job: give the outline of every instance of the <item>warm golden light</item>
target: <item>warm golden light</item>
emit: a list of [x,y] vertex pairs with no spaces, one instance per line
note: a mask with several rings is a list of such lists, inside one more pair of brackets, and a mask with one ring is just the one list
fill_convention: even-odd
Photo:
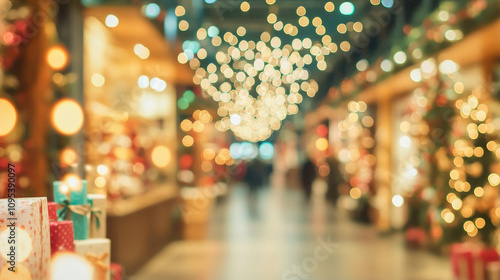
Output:
[[105,81],[105,80],[104,76],[98,73],[93,73],[91,77],[91,82],[93,86],[98,87],[102,87],[104,85]]
[[350,191],[350,196],[354,199],[358,199],[361,197],[361,193],[362,194],[360,189],[358,188],[352,188]]
[[17,119],[17,113],[14,106],[7,100],[5,99],[0,98],[0,136],[4,136],[8,134],[12,131],[15,126]]
[[99,188],[103,188],[104,187],[106,183],[106,179],[103,177],[100,176],[98,177],[94,180],[95,186]]
[[317,149],[321,151],[325,151],[328,147],[328,140],[325,138],[319,138],[317,139],[315,144]]
[[306,13],[306,9],[302,6],[300,6],[298,7],[296,12],[298,16],[304,16]]
[[328,12],[333,12],[335,8],[335,5],[331,2],[327,2],[325,5],[325,10]]
[[68,62],[68,55],[67,50],[62,46],[58,45],[50,48],[48,51],[46,58],[49,65],[49,66],[55,70],[59,70],[64,69]]
[[191,147],[194,143],[194,138],[191,136],[189,135],[185,135],[187,136],[184,136],[182,140],[182,144],[187,147]]
[[181,17],[179,16],[184,16],[185,14],[185,8],[182,6],[177,6],[175,10],[175,12],[176,16]]
[[68,189],[72,191],[77,191],[81,189],[82,187],[82,182],[78,176],[74,174],[68,174],[64,176],[62,180],[65,183],[60,186],[64,185],[70,188]]
[[109,170],[107,166],[103,165],[99,165],[97,168],[97,173],[100,175],[105,175],[107,174]]
[[250,4],[247,2],[245,1],[241,3],[240,7],[241,11],[246,12],[248,12],[250,9]]
[[179,23],[179,28],[181,31],[185,31],[189,29],[189,23],[185,20],[181,20]]
[[54,127],[59,133],[66,135],[72,135],[79,131],[82,126],[84,121],[84,117],[83,112],[79,104],[75,101],[71,99],[62,99],[57,103],[53,106],[51,119]]
[[70,148],[65,148],[61,153],[60,158],[61,162],[67,165],[71,165],[77,162],[78,156],[75,150]]
[[162,168],[166,167],[170,162],[171,158],[171,153],[170,151],[167,147],[163,146],[158,146],[153,149],[151,156],[152,161],[157,167]]

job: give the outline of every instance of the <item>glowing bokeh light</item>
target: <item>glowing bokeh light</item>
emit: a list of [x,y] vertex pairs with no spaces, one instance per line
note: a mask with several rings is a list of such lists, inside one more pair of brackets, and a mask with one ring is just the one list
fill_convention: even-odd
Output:
[[53,106],[51,119],[54,127],[59,133],[66,135],[72,135],[79,131],[83,125],[84,117],[82,109],[79,104],[75,101],[71,99],[62,99]]
[[105,25],[110,28],[112,28],[117,27],[119,23],[119,18],[112,14],[108,14],[105,20]]
[[61,70],[66,67],[67,64],[69,59],[67,51],[63,46],[57,45],[59,46],[54,46],[50,48],[47,54],[46,58],[49,65],[49,66],[55,70]]
[[351,15],[353,14],[355,9],[354,5],[350,2],[344,2],[339,6],[339,10],[341,14],[346,15]]
[[170,163],[171,159],[171,154],[170,150],[166,147],[161,145],[154,148],[151,154],[151,158],[153,163],[156,166],[160,168],[164,168],[165,167]]
[[10,133],[14,128],[17,121],[17,113],[15,107],[8,100],[0,98],[0,136],[4,136]]

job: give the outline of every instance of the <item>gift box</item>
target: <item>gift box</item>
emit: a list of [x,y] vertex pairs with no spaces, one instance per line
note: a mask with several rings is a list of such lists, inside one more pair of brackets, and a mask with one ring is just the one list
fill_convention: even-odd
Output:
[[499,261],[498,252],[493,248],[484,247],[477,244],[469,244],[465,243],[463,244],[455,244],[451,246],[451,261],[455,278],[459,280],[489,280],[487,270],[488,264]]
[[57,204],[54,202],[49,202],[47,203],[48,209],[48,213],[50,222],[51,221],[56,221],[58,220],[57,213]]
[[98,194],[88,194],[88,200],[91,207],[89,227],[89,238],[106,238],[106,195]]
[[[49,274],[50,260],[50,233],[47,200],[44,196],[43,198],[15,198],[15,204],[11,213],[8,199],[0,199],[0,266],[2,269],[0,273],[0,279],[21,279],[46,280]],[[15,261],[15,273],[7,269],[14,264],[10,262],[12,257]],[[16,237],[15,244],[8,238],[11,234],[11,229]],[[13,257],[11,249],[15,245],[17,251]],[[15,228],[10,224],[15,221]]]
[[115,263],[111,263],[110,266],[110,272],[111,280],[122,280],[123,278],[123,267],[120,265]]
[[75,250],[74,242],[73,221],[50,221],[50,234],[51,254],[52,256],[57,253],[66,252],[74,252]]
[[93,265],[94,269],[94,274],[93,280],[110,280],[110,255],[111,243],[109,239],[103,238],[95,238],[97,239],[79,240],[74,240],[75,248],[75,253],[85,258]]
[[58,211],[57,209],[58,220],[69,220],[73,221],[74,233],[74,240],[84,240],[89,238],[89,215],[91,210],[87,196],[87,180],[81,180],[83,181],[71,182],[71,184],[68,182],[57,181],[53,183],[54,189],[54,199],[57,204]]
[[488,280],[500,280],[500,261],[495,261],[497,262],[491,262],[487,264],[487,272]]

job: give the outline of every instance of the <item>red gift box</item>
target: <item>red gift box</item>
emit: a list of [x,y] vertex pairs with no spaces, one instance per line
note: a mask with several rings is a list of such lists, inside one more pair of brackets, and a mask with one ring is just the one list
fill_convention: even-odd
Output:
[[50,221],[50,231],[51,253],[52,257],[55,253],[62,252],[75,252],[74,238],[73,225],[73,221]]
[[123,268],[121,265],[114,263],[112,263],[110,264],[111,280],[122,280],[123,278]]
[[56,221],[58,220],[57,213],[57,204],[54,202],[48,202],[47,204],[48,208],[49,220],[52,221]]
[[499,260],[499,255],[496,249],[492,248],[487,248],[472,244],[453,244],[450,249],[453,273],[456,278],[462,280],[483,280],[487,279],[487,273],[486,269],[488,264]]

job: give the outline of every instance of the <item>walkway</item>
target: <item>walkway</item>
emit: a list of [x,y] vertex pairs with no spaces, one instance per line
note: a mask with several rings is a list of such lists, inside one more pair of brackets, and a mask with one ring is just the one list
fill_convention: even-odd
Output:
[[200,241],[184,241],[176,242],[167,247],[146,266],[133,280],[279,280],[283,279],[340,280],[451,280],[449,263],[446,258],[436,256],[422,250],[410,250],[404,246],[404,237],[399,233],[383,238],[375,232],[371,226],[353,223],[319,198],[309,204],[305,203],[301,192],[276,188],[262,190],[254,196],[249,196],[246,189],[242,187],[236,187],[226,201],[216,206],[210,227],[208,240]]

